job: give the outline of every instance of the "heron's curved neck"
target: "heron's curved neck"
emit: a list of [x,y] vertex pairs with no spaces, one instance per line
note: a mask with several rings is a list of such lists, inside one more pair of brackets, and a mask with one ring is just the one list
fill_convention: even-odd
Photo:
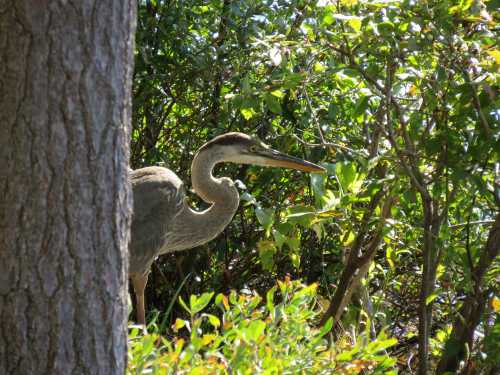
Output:
[[216,146],[208,149],[202,149],[197,153],[193,159],[191,167],[191,174],[192,186],[197,195],[206,202],[216,205],[223,208],[227,207],[236,210],[238,206],[239,200],[238,192],[231,180],[227,177],[217,178],[213,176],[213,170],[216,164],[224,162],[222,155],[218,150]]
[[194,247],[205,243],[213,239],[224,230],[225,227],[229,224],[237,210],[239,203],[239,195],[237,190],[232,181],[226,177],[218,178],[214,177],[212,173],[215,165],[224,161],[215,146],[198,152],[194,158],[191,165],[192,184],[194,191],[206,202],[212,204],[209,208],[203,211],[196,211],[192,209],[186,204],[181,214],[176,221],[175,236],[176,238],[172,247],[176,250],[180,250]]

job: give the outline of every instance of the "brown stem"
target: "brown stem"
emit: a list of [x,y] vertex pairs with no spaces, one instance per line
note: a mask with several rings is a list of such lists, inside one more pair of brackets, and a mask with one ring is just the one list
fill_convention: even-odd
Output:
[[443,374],[449,372],[454,373],[458,368],[459,364],[465,357],[467,345],[471,348],[473,341],[473,334],[480,321],[481,316],[488,301],[489,290],[483,291],[482,286],[486,272],[500,252],[500,211],[496,217],[495,223],[490,230],[487,242],[482,252],[472,275],[475,284],[473,289],[466,297],[461,307],[453,324],[452,330],[437,368],[436,374]]
[[375,209],[384,194],[383,192],[373,197],[369,208],[363,217],[361,229],[356,238],[350,252],[346,266],[343,271],[335,293],[327,310],[320,321],[320,325],[324,325],[332,316],[335,324],[331,327],[335,327],[341,316],[344,309],[350,301],[353,293],[359,285],[362,279],[368,271],[370,264],[374,257],[382,239],[382,232],[385,221],[390,215],[390,211],[395,201],[395,196],[388,197],[383,206],[381,216],[378,224],[373,234],[373,239],[369,242],[363,255],[359,256],[360,248],[367,236],[367,230],[368,222],[372,216]]
[[432,303],[427,302],[428,297],[433,293],[435,281],[435,272],[432,272],[434,262],[435,242],[433,226],[434,218],[436,214],[433,203],[430,199],[426,199],[422,196],[424,216],[424,223],[423,227],[424,231],[423,258],[423,271],[421,283],[419,302],[419,322],[418,326],[419,332],[418,345],[419,343],[418,351],[419,363],[418,374],[425,375],[428,373],[428,366],[429,342],[432,312]]

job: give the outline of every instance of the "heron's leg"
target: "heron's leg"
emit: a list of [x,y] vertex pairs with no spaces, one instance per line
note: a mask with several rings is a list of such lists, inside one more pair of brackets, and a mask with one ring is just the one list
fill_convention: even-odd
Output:
[[148,277],[149,272],[144,275],[135,275],[131,276],[132,284],[135,292],[136,300],[136,316],[138,324],[145,326],[146,325],[145,318],[145,304],[144,291],[147,283]]

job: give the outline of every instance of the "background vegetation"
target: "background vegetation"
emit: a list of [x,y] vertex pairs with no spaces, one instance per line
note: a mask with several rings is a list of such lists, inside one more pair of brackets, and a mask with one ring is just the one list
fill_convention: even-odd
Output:
[[[359,357],[340,357],[362,364],[349,370],[333,363],[327,372],[376,372],[377,366],[418,372],[497,371],[500,336],[498,288],[500,235],[499,108],[498,96],[500,55],[498,48],[498,10],[493,1],[460,0],[420,1],[294,0],[284,1],[213,0],[139,1],[133,98],[132,166],[163,165],[172,169],[190,186],[190,163],[197,148],[212,137],[232,130],[256,135],[276,149],[323,164],[329,172],[324,176],[274,169],[225,165],[217,173],[238,179],[242,203],[237,215],[221,236],[201,248],[160,258],[153,267],[146,295],[149,311],[155,311],[157,333],[166,337],[161,354],[142,349],[145,343],[133,335],[131,339],[137,355],[130,362],[136,372],[144,366],[143,360],[182,353],[192,359],[182,365],[209,369],[210,350],[229,358],[225,348],[234,348],[238,337],[227,335],[217,322],[226,319],[243,330],[228,314],[238,302],[237,295],[262,296],[242,322],[254,319],[254,342],[268,348],[285,339],[307,345],[294,351],[293,358],[311,358],[309,373],[328,366],[322,361],[365,340],[379,342],[384,358],[369,358],[370,349],[358,347]],[[279,331],[271,325],[272,304],[266,306],[266,292],[281,279],[318,285],[302,307],[312,314],[305,319],[312,332]],[[193,313],[192,306],[170,303],[179,297],[189,302],[192,294],[230,295],[236,289],[233,306],[219,308],[223,297]],[[182,321],[199,324],[221,340],[209,339],[202,345]],[[321,326],[332,328],[334,344],[329,350]],[[181,338],[193,344],[189,349],[178,343]],[[248,363],[251,354],[242,350],[241,355]],[[285,306],[288,300],[282,295],[277,299]],[[240,373],[254,373],[260,369],[251,368]],[[191,195],[193,205],[204,205]],[[294,293],[304,287],[293,283]],[[283,369],[300,369],[283,363]],[[257,357],[265,361],[264,349]]]

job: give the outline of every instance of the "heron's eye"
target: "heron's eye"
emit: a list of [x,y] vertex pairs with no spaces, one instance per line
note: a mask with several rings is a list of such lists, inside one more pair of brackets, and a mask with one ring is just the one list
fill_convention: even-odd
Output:
[[250,145],[249,150],[250,152],[254,153],[258,151],[258,147],[255,145],[251,146]]

